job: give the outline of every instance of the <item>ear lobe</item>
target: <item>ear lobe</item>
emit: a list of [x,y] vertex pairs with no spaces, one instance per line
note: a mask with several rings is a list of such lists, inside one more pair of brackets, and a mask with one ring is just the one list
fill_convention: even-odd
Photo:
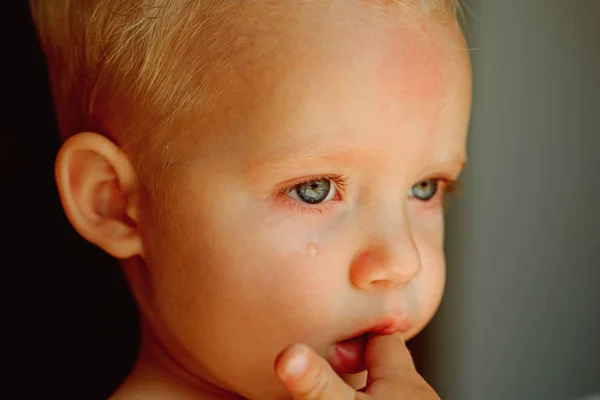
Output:
[[63,207],[68,219],[81,236],[118,259],[126,259],[143,253],[142,241],[138,230],[137,219],[138,210],[135,171],[127,156],[110,140],[98,134],[86,132],[72,136],[62,146],[57,156],[55,167],[56,181]]

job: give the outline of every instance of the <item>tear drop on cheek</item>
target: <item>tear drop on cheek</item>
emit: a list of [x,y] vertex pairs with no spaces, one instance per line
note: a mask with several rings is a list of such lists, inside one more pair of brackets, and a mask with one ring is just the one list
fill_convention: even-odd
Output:
[[307,245],[306,249],[307,255],[312,258],[316,258],[319,255],[320,249],[319,245],[313,242],[311,242]]

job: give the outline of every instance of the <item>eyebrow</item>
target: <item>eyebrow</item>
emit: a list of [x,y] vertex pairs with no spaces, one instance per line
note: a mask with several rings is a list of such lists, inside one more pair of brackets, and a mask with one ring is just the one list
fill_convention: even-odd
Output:
[[[269,173],[272,169],[276,171],[300,167],[309,162],[321,162],[326,161],[331,163],[350,164],[376,162],[380,156],[375,152],[367,152],[366,150],[346,149],[340,149],[340,146],[323,148],[323,147],[312,146],[308,147],[304,147],[300,150],[296,147],[289,151],[282,150],[276,151],[275,155],[268,157],[259,158],[258,162],[254,161],[248,171],[253,174],[262,175]],[[467,162],[465,153],[460,152],[445,152],[443,155],[434,160],[435,164],[442,166],[451,166],[459,171],[463,170]]]
[[269,175],[276,174],[280,171],[293,169],[302,167],[310,162],[315,163],[326,161],[331,163],[350,164],[360,161],[364,163],[365,153],[360,154],[355,150],[344,150],[336,147],[333,151],[331,147],[325,148],[314,146],[291,146],[287,148],[275,150],[264,155],[258,155],[248,162],[243,169],[246,175],[254,180],[262,178]]
[[299,151],[279,152],[276,156],[268,158],[263,161],[263,165],[269,167],[283,167],[317,160],[342,163],[353,163],[370,158],[369,153],[354,150],[335,148],[335,150],[324,148],[320,148],[313,146],[303,148]]

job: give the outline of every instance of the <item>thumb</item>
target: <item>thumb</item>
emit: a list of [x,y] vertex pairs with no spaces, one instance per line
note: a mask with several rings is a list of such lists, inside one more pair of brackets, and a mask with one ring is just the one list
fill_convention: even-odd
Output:
[[294,400],[354,400],[356,397],[356,392],[339,377],[327,362],[312,351],[309,347],[302,345],[293,345],[282,352],[276,361],[275,366],[275,371],[277,376],[291,394]]
[[365,362],[368,372],[368,386],[372,381],[401,378],[409,374],[416,373],[416,368],[409,350],[407,348],[401,333],[397,332],[389,335],[371,335],[367,343],[365,358]]
[[376,398],[390,398],[389,393],[403,394],[401,398],[439,400],[439,397],[432,388],[417,371],[411,355],[400,333],[390,335],[372,336],[367,344],[365,359],[366,366],[368,371],[367,388],[366,392]]

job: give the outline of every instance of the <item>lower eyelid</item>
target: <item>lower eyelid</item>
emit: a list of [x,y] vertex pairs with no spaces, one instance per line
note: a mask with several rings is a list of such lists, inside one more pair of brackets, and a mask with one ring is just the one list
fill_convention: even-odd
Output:
[[331,204],[333,201],[311,205],[301,203],[287,196],[283,195],[284,196],[278,196],[281,203],[290,208],[294,210],[299,210],[302,212],[321,214],[328,211],[335,206]]

